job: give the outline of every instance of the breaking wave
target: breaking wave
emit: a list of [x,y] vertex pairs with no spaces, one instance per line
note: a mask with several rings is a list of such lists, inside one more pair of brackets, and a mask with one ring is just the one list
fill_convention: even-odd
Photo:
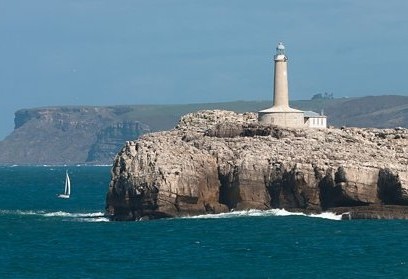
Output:
[[42,211],[43,210],[35,211],[29,210],[25,211],[21,210],[0,210],[0,215],[30,215],[42,217],[55,217],[70,218],[74,221],[97,222],[108,222],[109,220],[110,219],[106,218],[103,212],[80,213],[73,213],[61,211],[50,212]]
[[300,212],[290,212],[284,209],[277,209],[263,210],[249,209],[251,210],[235,211],[225,213],[213,214],[209,214],[194,216],[182,217],[185,218],[199,219],[232,218],[253,216],[260,216],[264,217],[269,216],[302,216],[309,217],[326,219],[333,220],[342,220],[342,215],[338,215],[334,213],[330,212],[325,212],[318,214],[307,214]]
[[[325,212],[318,214],[307,214],[300,212],[291,212],[284,209],[277,209],[263,210],[249,209],[251,210],[233,211],[225,213],[200,215],[183,217],[181,218],[194,219],[208,219],[227,218],[250,217],[284,216],[300,216],[333,220],[341,220],[343,216],[330,212]],[[25,211],[19,210],[0,210],[0,215],[32,215],[47,218],[51,217],[69,219],[73,221],[94,222],[109,222],[109,218],[106,217],[103,212],[77,213],[73,213],[61,211],[50,212],[42,211],[35,211],[29,210]]]

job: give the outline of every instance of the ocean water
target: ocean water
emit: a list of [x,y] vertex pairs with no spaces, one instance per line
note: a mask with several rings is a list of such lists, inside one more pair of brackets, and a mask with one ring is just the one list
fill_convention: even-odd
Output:
[[[106,193],[110,177],[110,167],[17,167],[0,167],[0,278],[408,278],[408,221],[392,220],[354,220],[342,221],[332,214],[313,216],[296,215],[283,210],[235,212],[216,215],[134,222],[109,222],[103,215]],[[70,173],[72,184],[72,197],[67,200],[57,198],[57,194],[62,193],[66,169]]]

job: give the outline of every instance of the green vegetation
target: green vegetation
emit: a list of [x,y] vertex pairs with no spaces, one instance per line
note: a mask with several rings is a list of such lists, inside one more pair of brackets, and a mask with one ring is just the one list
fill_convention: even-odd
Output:
[[[328,116],[329,125],[341,126],[345,125],[363,127],[386,127],[407,126],[407,114],[402,111],[408,103],[408,97],[400,96],[376,96],[374,97],[352,98],[315,98],[311,100],[297,100],[290,103],[291,107],[307,111],[322,112]],[[111,107],[121,121],[137,120],[148,125],[152,131],[158,131],[170,129],[174,127],[182,115],[200,110],[211,109],[223,109],[238,112],[255,112],[272,106],[272,101],[237,101],[233,102],[213,103],[188,104],[180,105],[131,105],[127,106]],[[375,121],[365,116],[368,114],[381,112],[382,117],[377,117]],[[399,120],[395,120],[396,114],[403,114],[398,117]]]

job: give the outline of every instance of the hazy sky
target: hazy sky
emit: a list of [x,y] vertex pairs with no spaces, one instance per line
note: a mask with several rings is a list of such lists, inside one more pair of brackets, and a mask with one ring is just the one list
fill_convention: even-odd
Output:
[[315,93],[332,92],[335,97],[389,94],[408,95],[408,0],[291,0],[283,1],[259,0],[0,0],[0,139],[12,132],[14,113],[17,109],[43,106],[74,105],[155,104],[229,101],[240,100],[272,100],[273,58],[277,42],[285,42],[289,59],[289,90],[291,99],[309,99]]

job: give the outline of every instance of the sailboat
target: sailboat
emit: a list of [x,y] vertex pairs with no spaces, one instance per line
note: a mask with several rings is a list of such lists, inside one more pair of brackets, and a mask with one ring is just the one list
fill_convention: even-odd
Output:
[[70,180],[68,173],[68,171],[66,171],[65,186],[64,193],[57,196],[60,198],[68,199],[70,196],[71,185]]

